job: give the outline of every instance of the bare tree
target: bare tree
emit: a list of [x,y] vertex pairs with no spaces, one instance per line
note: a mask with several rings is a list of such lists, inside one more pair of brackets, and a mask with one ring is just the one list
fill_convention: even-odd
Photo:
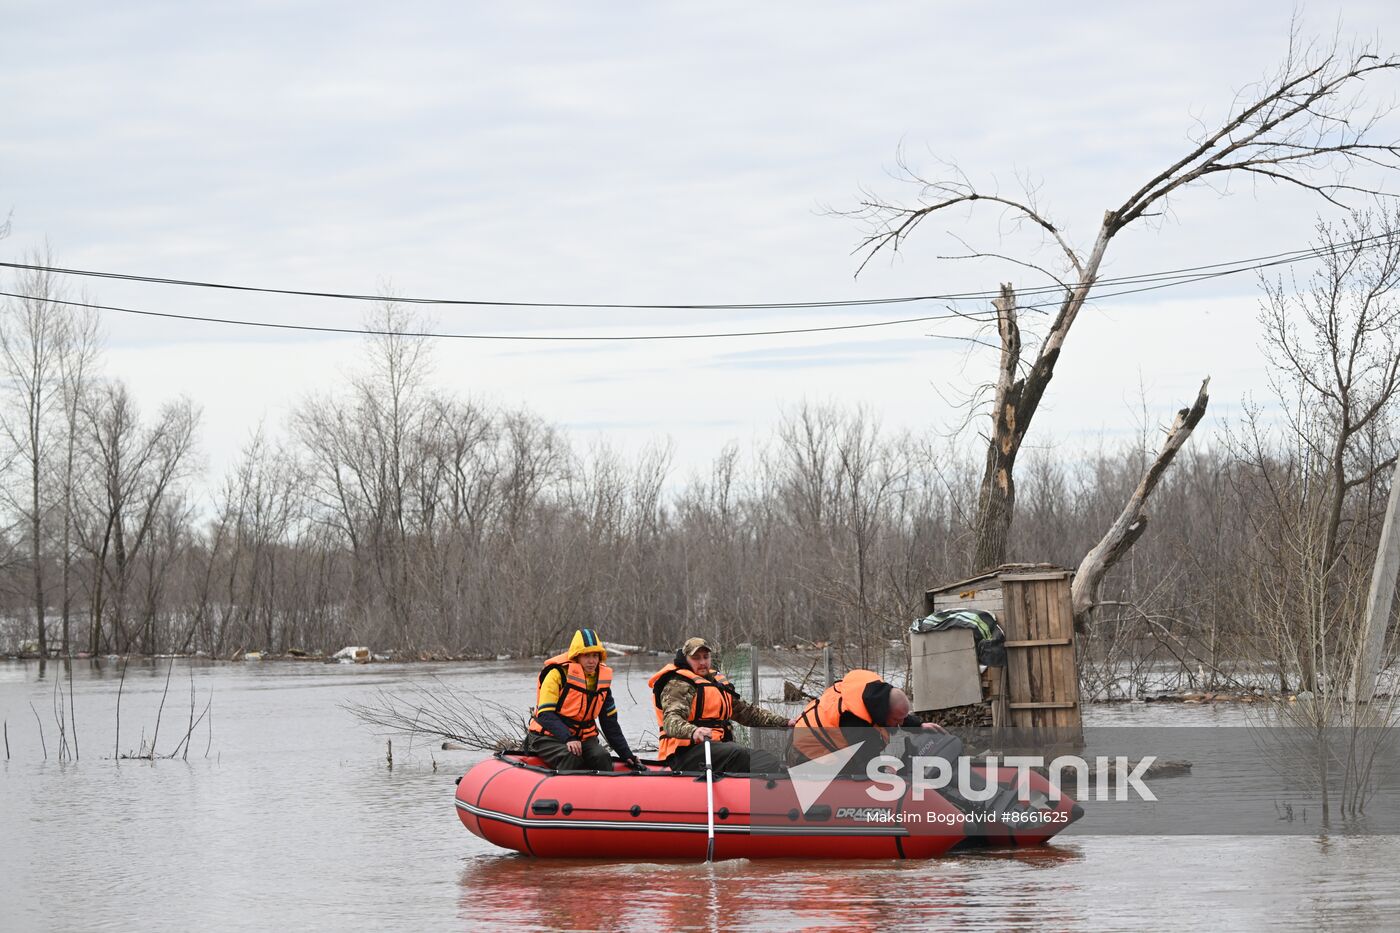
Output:
[[[278,602],[279,552],[291,540],[294,524],[300,521],[304,498],[300,465],[286,449],[270,441],[261,425],[251,436],[234,468],[230,471],[219,494],[206,573],[212,578],[216,565],[220,567],[223,592],[213,639],[221,649],[231,625],[242,644],[260,644],[267,650],[284,650],[295,637],[295,621]],[[198,624],[210,625],[212,612],[206,596],[190,626],[190,632],[183,640],[186,644]]]
[[877,645],[882,651],[890,633],[883,624],[877,593],[879,545],[888,536],[889,502],[892,489],[905,478],[906,468],[896,462],[890,445],[881,439],[877,421],[865,410],[857,409],[847,420],[837,442],[836,459],[840,481],[839,513],[852,568],[851,592],[856,611],[855,621],[859,631],[860,667],[868,667],[873,661],[872,651]]
[[145,627],[134,633],[129,626],[129,595],[139,561],[155,532],[164,507],[188,472],[199,414],[188,399],[165,405],[154,423],[143,428],[136,407],[123,383],[109,381],[95,388],[86,399],[83,412],[92,474],[84,505],[88,518],[80,535],[81,544],[91,557],[93,579],[89,649],[95,653],[100,649],[105,617],[110,609],[111,627],[110,640],[120,650],[129,650],[139,633],[145,637],[147,651],[153,651],[154,627]]
[[[1308,484],[1298,495],[1312,505],[1304,514],[1318,518],[1304,536],[1310,543],[1308,553],[1316,557],[1316,598],[1303,603],[1314,610],[1300,622],[1298,657],[1304,689],[1313,689],[1325,664],[1326,630],[1340,621],[1341,592],[1356,579],[1355,568],[1341,567],[1356,542],[1369,539],[1381,502],[1370,502],[1362,512],[1363,528],[1348,518],[1347,500],[1368,492],[1396,462],[1395,441],[1388,436],[1388,416],[1400,389],[1400,303],[1394,294],[1400,283],[1400,210],[1386,215],[1358,213],[1336,225],[1318,224],[1318,248],[1324,261],[1307,288],[1277,281],[1265,282],[1266,302],[1261,314],[1275,392],[1281,401],[1287,435],[1298,448],[1300,462],[1309,465]],[[1258,463],[1257,443],[1247,456]],[[1363,551],[1356,558],[1369,568]]]
[[1320,405],[1326,421],[1325,433],[1302,432],[1300,423],[1291,425],[1308,444],[1324,443],[1314,451],[1328,464],[1328,505],[1321,560],[1328,573],[1337,559],[1346,495],[1395,463],[1393,451],[1378,463],[1357,463],[1365,458],[1364,433],[1373,426],[1391,403],[1400,384],[1400,302],[1392,295],[1400,280],[1400,212],[1378,218],[1366,213],[1355,214],[1338,225],[1318,224],[1318,248],[1324,264],[1307,291],[1278,281],[1265,283],[1267,303],[1260,319],[1265,328],[1265,345],[1280,395],[1305,398],[1307,414]]
[[[48,598],[45,575],[45,550],[49,510],[47,474],[51,467],[49,446],[55,435],[54,409],[59,407],[64,386],[60,368],[71,339],[69,315],[59,300],[59,286],[52,274],[37,269],[19,272],[17,290],[26,297],[7,300],[0,318],[0,374],[5,379],[10,396],[0,414],[0,427],[18,452],[24,473],[23,490],[11,503],[25,523],[29,547],[30,595],[40,655],[46,657],[49,651],[46,617]],[[35,266],[52,265],[46,253],[34,256]],[[63,647],[67,651],[66,630]]]
[[[356,590],[364,598],[360,612],[371,616],[380,602],[393,627],[395,643],[405,644],[415,603],[409,587],[411,529],[422,516],[415,513],[412,488],[422,448],[418,443],[425,418],[432,415],[424,383],[431,365],[428,341],[416,335],[414,316],[389,300],[378,307],[369,322],[367,367],[353,378],[349,400],[326,398],[308,401],[296,414],[296,431],[308,454],[313,491],[322,508],[322,519],[333,523],[343,533],[356,559]],[[362,566],[368,577],[357,575]],[[373,592],[363,589],[372,582]]]
[[428,396],[411,434],[407,491],[410,502],[407,546],[411,551],[407,584],[417,604],[415,631],[410,635],[418,647],[434,653],[464,653],[471,640],[468,622],[482,603],[489,577],[488,536],[498,518],[501,506],[498,494],[502,468],[499,427],[491,412],[478,406],[437,395]]
[[1329,44],[1304,43],[1295,24],[1284,61],[1272,75],[1237,94],[1227,117],[1200,137],[1193,147],[1104,214],[1088,251],[1077,250],[1030,195],[1018,198],[979,189],[956,168],[945,178],[926,179],[905,167],[908,180],[920,187],[920,203],[909,207],[869,195],[854,214],[871,223],[872,231],[862,243],[866,263],[884,249],[895,253],[926,218],[960,207],[992,207],[1030,225],[1056,247],[1064,267],[1058,274],[1026,261],[989,252],[973,252],[969,257],[1005,260],[1048,276],[1058,292],[1054,317],[1033,356],[1024,340],[1015,285],[1003,284],[994,305],[1000,356],[992,398],[991,421],[976,515],[971,570],[1003,563],[1015,504],[1015,462],[1076,318],[1091,295],[1110,244],[1121,231],[1145,219],[1160,215],[1174,196],[1190,188],[1247,179],[1299,187],[1337,205],[1347,193],[1378,193],[1375,183],[1349,184],[1352,169],[1390,170],[1400,166],[1400,145],[1371,139],[1384,111],[1365,109],[1360,96],[1365,82],[1400,69],[1400,57],[1377,55],[1369,44],[1343,48],[1336,39]]
[[63,652],[69,654],[74,588],[76,500],[77,472],[82,441],[81,406],[97,367],[101,339],[96,314],[89,309],[70,307],[68,313],[68,338],[58,361],[62,412],[62,461],[58,478],[62,500],[62,526],[60,548],[60,611]]

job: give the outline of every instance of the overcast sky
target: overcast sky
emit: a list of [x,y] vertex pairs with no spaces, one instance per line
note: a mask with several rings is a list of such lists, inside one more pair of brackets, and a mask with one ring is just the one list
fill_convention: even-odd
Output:
[[[997,214],[951,215],[855,276],[861,226],[831,212],[855,207],[862,185],[911,202],[917,193],[889,178],[899,149],[928,174],[952,159],[979,185],[1016,195],[1027,178],[1044,209],[1086,248],[1103,213],[1187,150],[1195,121],[1219,119],[1237,90],[1273,69],[1287,48],[1288,5],[1239,2],[1049,6],[1037,3],[459,4],[242,3],[238,4],[8,2],[0,35],[0,209],[12,210],[12,235],[0,243],[0,259],[19,260],[47,240],[60,266],[283,288],[521,301],[711,303],[862,299],[1042,284],[1023,271],[938,260],[963,248],[948,230],[980,248],[1031,255],[1037,240],[1004,227]],[[671,436],[680,474],[705,464],[729,439],[747,447],[801,400],[868,404],[888,427],[935,432],[953,417],[947,395],[986,376],[989,357],[952,338],[972,331],[938,322],[813,335],[631,343],[437,342],[435,379],[443,388],[496,405],[526,405],[587,443],[601,436],[626,449]],[[1211,375],[1215,423],[1266,385],[1255,325],[1257,286],[1248,275],[1096,304],[1073,331],[1030,443],[1092,444],[1138,433],[1142,403],[1162,423]],[[212,471],[222,472],[259,420],[278,430],[306,392],[334,390],[361,353],[360,339],[146,319],[104,311],[107,373],[128,380],[145,406],[185,393],[204,408],[202,441]],[[1294,191],[1242,186],[1227,194],[1201,189],[1175,200],[1170,216],[1119,237],[1103,274],[1124,275],[1259,256],[1309,245],[1320,205]],[[678,333],[821,326],[938,314],[938,305],[810,311],[603,311],[434,309],[429,323],[440,332],[510,334]],[[357,304],[80,280],[71,287],[104,304],[175,313],[356,327],[366,310]],[[1374,38],[1400,49],[1400,3],[1309,3],[1305,31]],[[1376,86],[1376,102],[1393,102],[1400,87]]]

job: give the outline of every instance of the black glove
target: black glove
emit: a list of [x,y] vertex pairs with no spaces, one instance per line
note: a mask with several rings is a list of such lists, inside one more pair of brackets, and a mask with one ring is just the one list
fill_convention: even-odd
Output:
[[640,772],[646,770],[644,766],[636,755],[632,755],[624,759],[624,764],[634,771]]

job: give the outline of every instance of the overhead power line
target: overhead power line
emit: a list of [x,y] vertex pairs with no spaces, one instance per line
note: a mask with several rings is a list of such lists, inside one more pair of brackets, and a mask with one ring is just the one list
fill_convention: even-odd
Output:
[[992,313],[972,314],[953,312],[905,319],[811,327],[737,332],[665,334],[593,335],[551,335],[485,334],[388,330],[267,322],[153,311],[83,302],[31,296],[12,292],[0,291],[0,296],[41,301],[68,306],[178,320],[275,329],[370,336],[396,336],[451,339],[527,341],[627,341],[788,335],[864,329],[951,319],[981,319]]
[[[945,313],[880,321],[779,329],[670,334],[575,335],[462,333],[388,330],[260,321],[155,311],[0,291],[0,296],[142,316],[194,322],[305,332],[454,339],[522,341],[629,341],[703,339],[790,335],[858,330],[953,319],[989,323],[993,311]],[[938,300],[950,302],[992,298],[1000,292],[965,293],[847,301],[775,303],[634,305],[630,304],[501,302],[460,299],[393,298],[345,293],[286,290],[69,269],[24,263],[0,262],[0,267],[148,283],[300,296],[447,305],[633,310],[791,310],[888,304]],[[1092,283],[1100,289],[1091,297],[1095,300],[1170,288],[1325,256],[1350,248],[1372,248],[1398,234],[1391,232],[1321,247],[1287,251],[1264,256],[1165,271],[1099,279]],[[1059,295],[1054,301],[1019,304],[1020,310],[1037,310],[1058,305],[1066,290],[1079,287],[1079,282],[1017,291],[1018,297],[1051,293]]]
[[[225,283],[0,261],[0,267],[62,275],[151,284],[252,293],[358,301],[391,301],[407,304],[555,309],[625,310],[791,310],[888,305],[930,301],[959,301],[990,300],[999,296],[999,291],[979,291],[856,299],[833,299],[805,301],[709,303],[664,303],[566,302],[392,296],[325,290],[303,290]],[[1092,284],[1101,286],[1164,281],[1205,272],[1229,269],[1233,272],[1248,271],[1280,261],[1290,262],[1322,255],[1330,250],[1318,247],[1309,247],[1267,255],[1162,271],[1097,279]],[[1018,289],[1019,295],[1059,294],[1083,286],[1082,281]],[[1331,250],[1370,245],[1397,236],[1393,231],[1336,244]]]

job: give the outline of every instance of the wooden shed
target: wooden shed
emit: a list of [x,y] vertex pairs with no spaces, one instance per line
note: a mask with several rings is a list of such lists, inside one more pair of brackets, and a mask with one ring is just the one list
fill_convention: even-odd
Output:
[[1082,741],[1082,711],[1080,706],[1071,592],[1072,571],[1046,564],[1011,564],[972,578],[926,591],[925,611],[929,613],[958,608],[981,609],[994,615],[1006,633],[1007,665],[999,674],[992,668],[987,679],[994,726],[1036,730],[1053,734],[1058,741]]

